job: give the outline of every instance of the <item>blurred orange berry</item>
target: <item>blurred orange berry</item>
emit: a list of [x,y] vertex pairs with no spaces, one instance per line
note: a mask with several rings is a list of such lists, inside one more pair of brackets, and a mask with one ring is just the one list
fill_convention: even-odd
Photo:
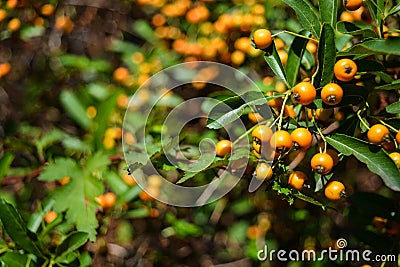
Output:
[[54,13],[55,9],[55,6],[51,4],[46,4],[41,7],[41,14],[45,16],[50,16]]
[[58,180],[58,183],[61,185],[65,185],[69,183],[71,179],[71,178],[67,176],[68,177],[65,177],[61,179]]
[[122,82],[126,80],[129,76],[129,70],[127,68],[123,67],[118,67],[118,68],[114,70],[113,75],[114,80],[119,81],[117,82]]
[[55,22],[55,27],[56,29],[65,33],[69,33],[72,32],[73,28],[74,28],[74,24],[72,20],[67,16],[61,16],[57,18]]
[[18,30],[21,26],[21,22],[19,18],[14,18],[10,20],[7,27],[8,27],[9,31],[14,32]]
[[0,9],[0,22],[7,18],[7,11],[3,9]]
[[130,186],[132,186],[136,185],[136,181],[132,175],[130,174],[124,174],[122,178],[125,183]]
[[57,218],[58,214],[58,213],[54,211],[51,211],[47,212],[44,218],[45,222],[49,224],[55,220]]
[[92,118],[96,117],[97,111],[96,107],[92,106],[88,106],[90,107],[87,107],[86,112],[87,116],[91,119],[94,119]]
[[7,8],[10,9],[14,9],[18,4],[18,0],[7,0],[6,5]]
[[0,77],[2,77],[6,75],[10,72],[11,68],[11,64],[7,62],[3,63],[0,63]]

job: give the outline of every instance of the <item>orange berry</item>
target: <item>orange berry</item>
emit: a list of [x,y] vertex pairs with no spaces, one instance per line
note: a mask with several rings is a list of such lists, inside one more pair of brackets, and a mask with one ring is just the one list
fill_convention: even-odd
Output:
[[306,174],[304,172],[300,171],[293,171],[290,175],[288,181],[289,185],[293,188],[299,190],[303,188],[304,183],[307,178]]
[[1,63],[0,66],[0,77],[2,77],[9,73],[9,72],[11,69],[11,64],[7,62],[5,63]]
[[389,129],[385,126],[381,124],[375,124],[368,130],[367,135],[369,141],[374,144],[380,144],[385,141],[389,141]]
[[0,9],[0,22],[6,19],[7,17],[7,11],[3,9]]
[[352,11],[356,10],[362,6],[363,2],[363,0],[343,0],[343,6],[347,9]]
[[14,9],[18,4],[18,0],[7,0],[6,5],[7,8],[10,9]]
[[114,70],[113,75],[114,80],[119,81],[117,82],[122,82],[126,80],[129,76],[129,70],[127,68],[123,67],[118,67],[118,68]]
[[272,35],[270,31],[266,29],[259,29],[255,31],[253,35],[253,41],[257,49],[265,49],[267,48],[271,45],[273,41],[272,39]]
[[45,16],[50,16],[54,13],[55,9],[55,6],[51,4],[46,4],[41,7],[41,14]]
[[293,98],[295,102],[303,105],[307,105],[311,104],[316,97],[316,90],[314,86],[309,82],[299,82],[293,89]]
[[57,18],[55,22],[55,27],[56,29],[65,33],[69,33],[72,32],[73,28],[74,28],[74,24],[71,19],[67,16],[61,16]]
[[343,97],[343,91],[341,87],[337,84],[333,83],[329,83],[322,88],[321,93],[321,98],[324,103],[328,105],[336,105],[340,103]]
[[21,22],[19,18],[14,18],[10,20],[7,27],[8,27],[9,31],[14,32],[18,30],[21,26]]
[[124,174],[122,178],[123,178],[123,180],[127,185],[132,186],[136,185],[136,181],[132,175],[130,174]]
[[357,66],[355,62],[353,60],[345,58],[346,59],[341,59],[335,63],[334,68],[334,73],[336,78],[341,81],[347,82],[353,79],[356,74],[357,70]]
[[222,140],[218,142],[217,141],[216,148],[216,155],[220,157],[224,157],[226,154],[231,153],[232,147],[232,142],[228,140]]
[[54,211],[51,211],[47,212],[44,218],[45,222],[49,224],[55,220],[57,218],[58,214],[58,213]]
[[103,195],[102,208],[105,209],[110,208],[114,206],[116,201],[116,196],[113,192],[109,192]]
[[308,130],[305,128],[296,128],[291,134],[291,136],[293,143],[294,148],[297,149],[306,150],[311,146],[312,142],[312,135],[309,130]]
[[314,155],[311,160],[311,166],[314,171],[320,174],[325,174],[329,173],[334,165],[334,163],[332,157],[327,153],[318,153]]
[[256,170],[255,175],[257,179],[264,180],[268,180],[272,177],[273,173],[273,171],[270,165],[266,163],[259,163],[256,168]]
[[337,181],[333,181],[329,183],[328,184],[325,189],[324,194],[325,192],[325,197],[332,201],[336,201],[341,199],[344,195],[345,186],[341,182]]
[[272,136],[270,142],[270,146],[275,149],[278,153],[283,153],[289,150],[292,146],[292,140],[291,136],[287,131],[283,130],[277,130]]

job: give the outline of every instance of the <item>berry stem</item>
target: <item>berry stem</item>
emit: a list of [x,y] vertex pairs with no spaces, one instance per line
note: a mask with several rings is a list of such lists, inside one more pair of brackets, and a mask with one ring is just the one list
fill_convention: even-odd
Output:
[[389,128],[390,129],[394,132],[396,133],[399,131],[397,129],[381,120],[382,119],[378,119],[374,117],[376,119],[382,124]]
[[321,137],[324,142],[324,154],[326,151],[326,146],[327,142],[322,132],[322,131],[318,125],[315,119],[314,115],[313,114],[312,121],[313,123],[317,129],[318,133]]
[[284,108],[287,101],[291,93],[291,89],[290,91],[285,92],[285,95],[282,105],[279,116],[278,126],[278,130],[281,130],[283,118],[285,108],[284,110]]
[[286,30],[282,30],[282,31],[276,33],[271,36],[272,37],[274,38],[275,37],[281,34],[285,33],[298,37],[314,41],[314,42],[318,43],[320,42],[316,39],[315,39],[305,36]]
[[370,128],[363,120],[360,114],[361,112],[361,110],[359,110],[358,112],[357,110],[357,114],[356,112],[358,119],[359,117],[360,122],[362,123],[365,128],[370,129]]

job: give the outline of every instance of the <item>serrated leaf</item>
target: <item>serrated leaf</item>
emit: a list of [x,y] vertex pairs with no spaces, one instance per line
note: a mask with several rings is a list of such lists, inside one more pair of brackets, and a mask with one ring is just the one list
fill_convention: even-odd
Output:
[[274,42],[270,47],[265,50],[266,54],[264,55],[264,59],[275,74],[281,80],[289,87],[286,76],[286,72],[285,71],[281,60],[277,51]]
[[106,155],[101,152],[97,152],[97,153],[93,155],[86,161],[85,172],[87,172],[89,174],[94,171],[97,170],[102,169],[109,165],[111,163],[110,160],[107,155]]
[[66,220],[76,226],[77,230],[88,233],[91,241],[94,241],[96,237],[96,230],[98,226],[98,222],[96,216],[96,209],[97,205],[93,199],[103,193],[104,187],[100,180],[91,176],[86,175],[84,176],[82,171],[76,174],[78,176],[70,177],[72,178],[70,182],[54,192],[52,196],[56,202],[54,206],[54,211],[59,212],[66,212]]
[[[288,57],[286,67],[287,80],[289,84],[289,85],[293,86],[297,83],[297,78],[301,62],[302,62],[303,55],[306,50],[306,47],[309,40],[306,38],[304,38],[296,36],[291,44],[288,54]],[[310,36],[309,32],[308,32],[303,31],[298,34],[308,37]]]
[[390,188],[395,191],[400,191],[400,172],[395,164],[387,154],[381,149],[375,153],[370,150],[370,144],[368,143],[352,137],[340,134],[336,134],[330,137],[326,137],[327,142],[333,147],[341,153],[347,156],[353,155],[360,161],[366,164],[370,171],[380,176],[386,185]]
[[391,104],[386,107],[386,111],[389,113],[395,114],[399,114],[400,112],[400,102],[396,102]]
[[320,19],[318,15],[319,13],[318,11],[309,0],[283,0],[287,5],[294,9],[298,17],[300,22],[305,29],[311,31],[313,35],[313,36],[318,37],[320,36],[320,32],[321,26]]
[[58,180],[65,177],[70,177],[75,174],[78,170],[79,171],[77,163],[72,159],[68,158],[57,158],[54,163],[51,163],[47,166],[45,166],[38,179],[42,181],[53,181]]
[[37,236],[26,228],[26,224],[23,220],[20,214],[13,205],[7,202],[2,198],[0,196],[0,219],[2,223],[4,228],[13,241],[20,247],[25,250],[39,257],[44,257],[41,250],[36,242]]
[[341,0],[318,0],[319,5],[319,9],[322,22],[330,25],[333,27],[336,23],[337,19],[339,2]]
[[322,28],[320,41],[318,47],[318,68],[316,72],[313,77],[313,84],[316,88],[324,86],[332,81],[334,72],[333,72],[335,61],[336,54],[335,47],[335,34],[333,29],[330,25],[325,23]]
[[57,248],[56,251],[56,255],[58,255],[58,256],[67,254],[71,252],[73,252],[85,244],[88,240],[88,233],[84,232],[76,232],[69,234]]
[[236,96],[228,98],[214,106],[208,116],[207,127],[211,129],[218,129],[222,128],[236,120],[239,119],[242,114],[244,114],[244,109],[248,106],[252,106],[266,104],[267,100],[261,92],[252,91],[244,94],[241,96]]
[[76,94],[71,91],[63,90],[60,95],[60,100],[62,104],[63,107],[71,118],[78,124],[82,127],[86,129],[88,129],[92,124],[92,122],[88,116],[87,117],[86,111],[83,105],[79,99],[76,95]]
[[14,159],[14,157],[12,153],[10,152],[8,152],[4,154],[0,160],[0,186],[4,177],[7,173],[11,164]]
[[344,56],[361,55],[365,56],[370,55],[377,55],[381,54],[392,55],[400,55],[400,38],[396,37],[390,37],[386,39],[382,39],[368,40],[364,42],[356,44],[348,49],[344,51],[339,52],[337,56]]

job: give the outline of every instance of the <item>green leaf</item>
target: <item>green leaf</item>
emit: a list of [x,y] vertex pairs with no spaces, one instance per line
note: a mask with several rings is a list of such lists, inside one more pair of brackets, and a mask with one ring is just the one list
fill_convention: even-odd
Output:
[[400,3],[398,3],[398,4],[394,6],[386,13],[385,18],[387,18],[387,17],[399,12],[400,12]]
[[84,177],[73,177],[69,183],[54,192],[53,197],[56,202],[53,209],[58,212],[62,212],[66,211],[66,218],[69,223],[76,225],[78,231],[82,231],[88,233],[91,241],[94,241],[96,237],[96,230],[98,226],[98,222],[96,218],[96,209],[97,205],[93,199],[103,193],[103,184],[97,178],[89,177]]
[[61,92],[60,97],[61,102],[64,108],[71,118],[73,118],[77,124],[78,123],[81,127],[87,129],[91,126],[92,122],[88,116],[87,117],[86,111],[83,105],[80,101],[76,94],[70,91],[65,90]]
[[264,55],[264,59],[275,74],[280,79],[289,87],[288,84],[285,71],[282,63],[274,43],[264,51],[267,53]]
[[319,9],[322,22],[331,25],[333,28],[336,23],[338,14],[338,12],[339,0],[318,0],[319,5]]
[[319,13],[318,11],[309,0],[283,0],[287,5],[294,9],[298,17],[300,22],[304,28],[305,29],[311,31],[314,37],[318,37],[320,36],[320,32],[321,26],[320,19],[318,15]]
[[400,102],[396,102],[391,104],[386,107],[386,111],[389,113],[395,114],[399,114],[400,112]]
[[102,101],[97,110],[98,110],[96,118],[97,126],[96,130],[94,134],[95,143],[98,149],[103,147],[102,142],[103,142],[104,134],[107,128],[109,121],[109,119],[114,110],[118,96],[118,94],[116,93],[111,95],[108,99]]
[[[302,62],[303,55],[306,50],[306,47],[309,40],[307,38],[303,38],[298,36],[296,36],[291,44],[289,51],[288,56],[286,67],[287,80],[289,84],[293,87],[296,83],[297,82],[298,74],[301,62]],[[305,37],[309,37],[311,35],[304,31],[299,33],[301,34],[299,35],[305,35]]]
[[29,231],[26,227],[26,225],[21,216],[14,206],[7,202],[2,198],[0,196],[0,219],[2,223],[4,228],[13,241],[20,247],[25,250],[39,257],[44,257],[40,248],[36,243],[37,238],[35,234]]
[[65,177],[70,177],[76,173],[78,171],[79,171],[77,163],[72,159],[68,158],[57,158],[54,163],[50,163],[48,166],[45,166],[38,179],[42,181],[53,181],[58,180]]
[[313,84],[316,88],[324,86],[332,81],[334,72],[333,72],[335,61],[336,54],[335,47],[335,34],[333,29],[330,25],[325,23],[322,28],[321,36],[320,41],[318,47],[318,68],[316,72],[313,77]]
[[106,171],[104,175],[104,179],[106,182],[110,187],[112,191],[116,193],[116,195],[121,195],[131,188],[123,181],[119,175],[112,171]]
[[141,37],[145,40],[151,43],[153,43],[157,41],[158,39],[154,33],[153,29],[146,20],[138,20],[134,22],[133,26],[133,30]]
[[357,44],[344,51],[339,52],[337,56],[342,56],[363,55],[361,56],[374,55],[382,54],[391,55],[400,55],[400,38],[396,37],[390,37],[386,39],[381,39],[369,40]]
[[366,164],[370,171],[380,176],[386,185],[393,190],[400,191],[400,172],[395,164],[387,154],[380,148],[376,153],[370,150],[371,145],[368,143],[352,137],[340,134],[336,134],[331,137],[326,137],[327,142],[337,150],[347,156],[353,155],[360,161]]
[[366,5],[367,5],[371,16],[376,25],[381,25],[381,23],[384,13],[383,15],[384,5],[384,0],[365,0]]
[[356,62],[358,68],[358,72],[374,72],[385,71],[385,67],[380,63],[374,60],[361,59]]
[[[35,265],[34,261],[32,259],[28,259],[30,258],[30,256],[16,252],[9,251],[0,257],[0,262],[3,262],[7,265],[5,266],[14,267],[34,267]],[[29,261],[29,265],[28,263]]]
[[375,89],[382,90],[400,90],[400,80],[396,80],[392,82],[392,83],[380,86],[375,87]]
[[294,191],[293,194],[296,197],[304,201],[308,202],[317,206],[320,206],[324,211],[326,208],[326,206],[317,200],[313,198],[306,195],[305,195],[299,191]]
[[348,34],[354,36],[359,36],[359,35],[365,38],[371,37],[376,38],[377,36],[375,31],[371,28],[362,28],[352,23],[343,21],[339,21],[336,26],[338,31],[344,34]]
[[39,154],[42,155],[43,155],[43,150],[47,147],[62,140],[63,140],[65,134],[61,131],[57,129],[53,129],[53,130],[49,132],[43,136],[38,140],[35,143],[37,149]]
[[22,40],[27,41],[32,38],[41,36],[42,35],[45,33],[45,29],[44,27],[32,26],[28,26],[23,28],[22,28],[20,32],[20,36]]
[[67,254],[71,252],[73,252],[85,244],[88,240],[89,235],[85,232],[75,232],[70,234],[69,234],[63,242],[57,247],[56,251],[56,255],[58,255],[58,256]]
[[100,172],[103,168],[109,164],[109,160],[103,154],[99,153],[87,160],[86,164],[83,164],[84,167],[79,167],[77,163],[71,159],[56,159],[55,163],[46,167],[38,179],[47,181],[59,179],[66,176],[70,177],[71,181],[67,184],[59,188],[53,192],[52,197],[55,201],[53,210],[59,213],[66,212],[66,218],[68,222],[76,226],[77,230],[88,233],[91,240],[95,239],[98,222],[96,218],[96,209],[98,205],[93,199],[104,192],[104,186],[101,180],[92,175]]
[[99,170],[103,169],[109,165],[111,163],[109,157],[101,152],[100,151],[93,155],[87,160],[85,165],[86,165],[85,171],[88,175],[89,174],[97,170]]
[[0,186],[1,184],[3,179],[7,173],[12,162],[14,158],[13,154],[10,152],[8,152],[4,154],[0,160]]
[[36,233],[40,226],[47,212],[49,212],[53,206],[55,202],[53,199],[49,199],[51,200],[47,201],[43,207],[44,208],[39,209],[34,213],[31,216],[28,222],[27,227],[28,229],[34,233]]
[[219,129],[224,127],[234,121],[240,118],[241,115],[244,114],[244,109],[248,106],[252,106],[266,104],[267,100],[261,92],[256,92],[254,91],[246,93],[241,96],[236,96],[228,98],[221,102],[215,105],[209,114],[207,122],[207,127],[211,129]]

